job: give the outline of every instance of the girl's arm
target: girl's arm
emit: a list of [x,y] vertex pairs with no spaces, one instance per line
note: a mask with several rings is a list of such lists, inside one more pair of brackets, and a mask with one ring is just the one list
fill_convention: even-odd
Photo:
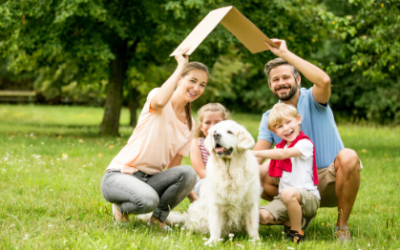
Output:
[[299,151],[301,150],[298,149],[293,147],[293,148],[280,149],[276,149],[257,151],[252,151],[253,153],[256,157],[260,157],[272,159],[276,160],[279,159],[286,159],[292,157],[296,157],[304,155]]
[[152,109],[157,110],[164,108],[164,106],[168,103],[172,96],[174,92],[178,82],[183,72],[187,65],[189,60],[188,55],[183,54],[187,53],[190,48],[186,48],[179,50],[179,54],[175,56],[175,58],[179,64],[174,72],[160,88],[160,89],[152,99],[150,104]]
[[202,154],[200,149],[198,145],[198,138],[194,138],[192,141],[190,151],[190,157],[192,165],[198,176],[202,179],[206,177],[206,168],[202,158]]

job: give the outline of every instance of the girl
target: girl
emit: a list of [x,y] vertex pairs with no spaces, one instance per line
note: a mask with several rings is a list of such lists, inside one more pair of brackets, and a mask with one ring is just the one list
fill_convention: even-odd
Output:
[[209,154],[204,146],[204,140],[208,133],[208,129],[219,122],[230,118],[230,114],[222,104],[216,103],[210,103],[201,107],[198,112],[198,126],[196,129],[195,135],[191,145],[190,152],[190,156],[192,164],[198,176],[196,184],[194,188],[194,192],[198,195],[200,194],[200,188],[206,175],[206,165],[208,160]]
[[[116,222],[129,221],[128,214],[142,214],[154,211],[147,225],[158,224],[164,231],[173,231],[164,223],[170,211],[175,207],[187,196],[191,199],[196,195],[191,191],[196,181],[196,174],[191,166],[181,165],[182,156],[188,155],[191,141],[194,134],[194,121],[191,115],[191,103],[202,95],[208,80],[208,70],[203,64],[196,62],[188,63],[187,52],[190,48],[180,49],[180,53],[175,58],[178,64],[176,70],[162,86],[151,91],[148,96],[137,125],[127,144],[111,162],[101,182],[101,190],[105,199],[113,204],[113,214]],[[163,171],[166,166],[167,170]]]

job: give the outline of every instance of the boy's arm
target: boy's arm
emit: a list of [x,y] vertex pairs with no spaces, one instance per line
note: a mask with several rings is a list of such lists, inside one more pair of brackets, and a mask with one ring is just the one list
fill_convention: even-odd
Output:
[[[259,150],[266,151],[272,148],[272,143],[266,140],[260,139],[259,139],[253,149],[254,150],[253,152],[257,151],[260,152]],[[264,161],[266,157],[260,156],[256,156],[259,164],[261,165]]]
[[280,149],[276,149],[257,151],[252,151],[255,156],[257,157],[273,159],[275,160],[280,159],[286,159],[292,157],[298,157],[303,155],[300,151],[300,150],[294,147],[292,148]]

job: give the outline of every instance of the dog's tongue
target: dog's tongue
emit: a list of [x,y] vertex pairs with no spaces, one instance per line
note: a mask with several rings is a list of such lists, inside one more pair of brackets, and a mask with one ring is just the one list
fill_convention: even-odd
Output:
[[215,150],[217,153],[222,152],[226,151],[225,150],[225,148],[221,147],[216,147]]

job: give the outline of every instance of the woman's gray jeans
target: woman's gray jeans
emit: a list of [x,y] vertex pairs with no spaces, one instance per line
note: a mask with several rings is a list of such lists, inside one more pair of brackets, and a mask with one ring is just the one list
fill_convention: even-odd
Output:
[[132,175],[123,174],[118,170],[110,170],[106,172],[101,182],[101,191],[105,199],[112,203],[116,203],[122,213],[135,214],[141,214],[148,213],[154,210],[153,215],[161,221],[165,221],[171,210],[179,204],[192,190],[196,182],[196,173],[192,167],[187,165],[181,165],[151,176],[139,171]]

